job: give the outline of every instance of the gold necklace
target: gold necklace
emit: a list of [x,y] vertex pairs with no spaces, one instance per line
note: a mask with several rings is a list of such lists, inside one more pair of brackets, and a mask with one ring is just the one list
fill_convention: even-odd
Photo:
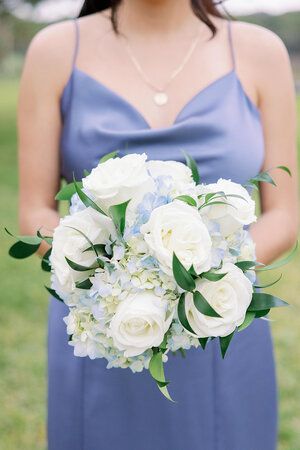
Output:
[[200,39],[201,35],[200,33],[193,41],[188,51],[180,65],[172,72],[170,77],[163,87],[159,87],[154,84],[149,78],[142,68],[129,43],[128,39],[126,37],[126,43],[125,47],[128,54],[135,68],[143,80],[154,92],[153,99],[154,103],[158,106],[163,106],[167,104],[169,100],[169,97],[166,91],[171,82],[181,73],[190,59],[194,52]]

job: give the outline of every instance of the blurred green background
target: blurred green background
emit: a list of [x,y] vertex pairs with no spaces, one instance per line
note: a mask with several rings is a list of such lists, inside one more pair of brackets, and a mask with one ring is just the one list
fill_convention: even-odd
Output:
[[[46,448],[45,428],[46,412],[46,371],[47,295],[42,286],[43,282],[47,283],[47,276],[41,276],[38,258],[32,258],[30,263],[24,263],[13,260],[6,255],[12,240],[1,232],[0,261],[0,272],[1,276],[0,329],[1,342],[0,349],[0,450],[41,450]],[[25,22],[5,13],[2,17],[0,8],[0,181],[1,203],[1,225],[6,226],[11,230],[17,231],[17,199],[16,112],[18,85],[17,81],[25,49],[31,37],[41,25]],[[300,328],[299,303],[300,251],[294,261],[283,270],[283,280],[271,291],[286,299],[293,306],[284,310],[273,312],[271,316],[275,347],[279,385],[280,415],[280,423],[279,450],[300,450]],[[299,68],[300,38],[300,12],[277,17],[262,15],[253,16],[245,19],[264,24],[282,36],[287,44],[292,58],[296,80],[300,72]],[[278,274],[274,272],[267,277],[275,278]],[[5,35],[14,37],[4,42]],[[300,97],[297,104],[300,117]]]

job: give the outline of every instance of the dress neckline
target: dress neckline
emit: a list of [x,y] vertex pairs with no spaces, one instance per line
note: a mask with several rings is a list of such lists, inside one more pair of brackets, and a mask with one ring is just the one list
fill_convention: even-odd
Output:
[[146,130],[154,132],[159,132],[169,130],[178,125],[181,121],[182,117],[187,110],[200,98],[211,91],[219,85],[229,80],[235,80],[241,89],[241,93],[246,99],[254,113],[260,118],[260,111],[245,91],[239,78],[234,68],[217,78],[195,93],[180,109],[172,123],[168,125],[160,127],[152,127],[144,115],[139,109],[123,96],[106,85],[95,77],[80,69],[75,64],[74,66],[71,75],[63,91],[62,95],[62,99],[67,88],[75,75],[80,76],[91,82],[105,93],[113,97],[128,108],[138,117],[142,120]]

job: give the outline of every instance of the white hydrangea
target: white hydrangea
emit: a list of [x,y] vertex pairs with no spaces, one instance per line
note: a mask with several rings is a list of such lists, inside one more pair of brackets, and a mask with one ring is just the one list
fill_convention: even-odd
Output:
[[[198,335],[187,332],[180,323],[177,313],[177,306],[182,290],[175,281],[172,269],[172,256],[174,251],[187,270],[192,264],[197,273],[231,267],[231,284],[235,287],[238,272],[248,298],[242,311],[234,321],[229,317],[222,335],[241,322],[251,295],[251,287],[255,279],[255,273],[252,269],[243,274],[234,264],[239,261],[248,260],[255,261],[255,247],[248,230],[243,229],[255,220],[254,204],[243,187],[228,180],[219,180],[216,184],[196,186],[189,168],[178,162],[146,161],[146,155],[129,155],[100,165],[83,180],[84,189],[107,213],[111,205],[133,198],[126,219],[124,236],[120,235],[111,218],[85,206],[76,194],[71,198],[70,215],[61,221],[55,232],[51,259],[52,269],[51,279],[52,287],[69,308],[69,313],[64,319],[75,356],[106,359],[108,368],[129,368],[133,373],[148,369],[153,352],[152,346],[157,347],[163,342],[166,350],[163,356],[164,363],[168,360],[168,353],[200,347],[198,336],[209,335],[216,321],[202,317],[194,307],[190,293],[186,303]],[[234,206],[216,205],[202,208],[204,195],[215,191],[223,191]],[[214,299],[214,286],[218,287],[220,299],[223,286],[230,276],[214,285],[207,280],[197,280],[197,288],[205,290],[208,297]],[[66,257],[80,265],[92,267],[90,271],[76,271],[66,262]],[[92,243],[97,245],[100,264],[96,264],[97,255],[85,237],[73,228],[82,231]],[[193,206],[175,198],[179,195],[193,197]],[[78,287],[78,283],[84,280],[87,284],[84,288]],[[246,197],[246,201],[239,198],[239,194]]]

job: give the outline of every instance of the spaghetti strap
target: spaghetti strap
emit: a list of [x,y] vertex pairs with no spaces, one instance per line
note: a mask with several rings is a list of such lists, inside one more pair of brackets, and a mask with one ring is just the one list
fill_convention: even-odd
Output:
[[230,20],[228,20],[228,36],[230,51],[232,63],[232,67],[234,71],[236,68],[235,52],[234,49],[232,31],[232,21]]
[[79,49],[80,39],[80,33],[79,24],[77,19],[74,19],[73,22],[74,22],[75,36],[75,40],[74,51],[72,61],[72,68],[73,70],[76,65],[77,57]]

